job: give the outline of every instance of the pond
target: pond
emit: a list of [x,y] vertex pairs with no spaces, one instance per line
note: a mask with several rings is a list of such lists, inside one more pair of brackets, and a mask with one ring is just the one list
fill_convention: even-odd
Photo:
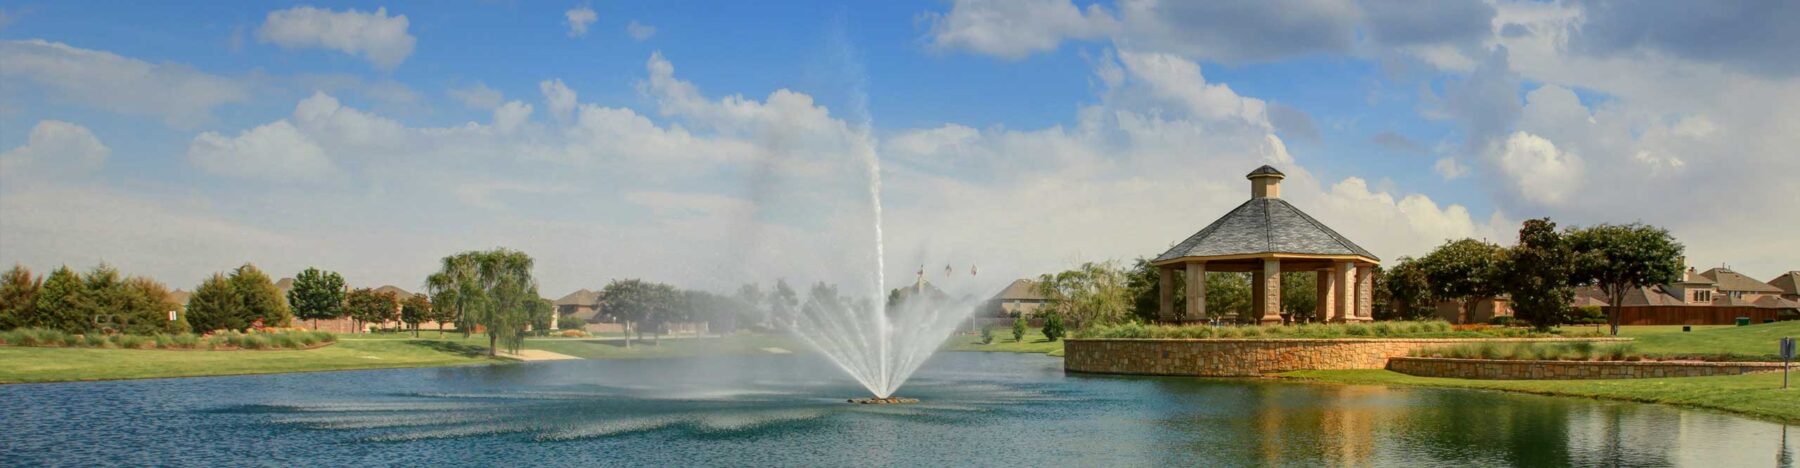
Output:
[[947,353],[935,357],[898,395],[922,400],[915,405],[847,405],[843,399],[867,394],[814,357],[794,355],[690,359],[553,362],[497,366],[0,386],[0,465],[565,465],[948,466],[1467,465],[1791,466],[1800,447],[1800,429],[1712,412],[1640,404],[1457,390],[1314,385],[1256,380],[1115,377],[1065,374],[1058,359],[1038,355]]

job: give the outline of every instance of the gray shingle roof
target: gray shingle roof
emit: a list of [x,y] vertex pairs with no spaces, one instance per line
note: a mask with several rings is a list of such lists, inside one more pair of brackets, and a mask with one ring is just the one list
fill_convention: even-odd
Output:
[[1726,268],[1714,268],[1700,274],[1717,282],[1719,291],[1738,291],[1779,294],[1783,292],[1779,288],[1759,281]]
[[1264,165],[1250,172],[1246,177],[1253,177],[1258,175],[1271,174],[1279,176],[1284,176],[1284,174],[1270,165]]
[[1216,256],[1273,253],[1335,255],[1361,255],[1375,260],[1379,258],[1280,198],[1253,198],[1233,210],[1161,255],[1154,261],[1162,261],[1191,256]]

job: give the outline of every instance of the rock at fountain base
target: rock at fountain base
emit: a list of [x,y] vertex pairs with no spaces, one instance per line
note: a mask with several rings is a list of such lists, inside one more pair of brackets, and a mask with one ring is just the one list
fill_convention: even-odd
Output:
[[886,398],[871,398],[849,399],[846,402],[854,404],[870,404],[877,405],[900,404],[905,404],[918,403],[919,399],[894,397]]

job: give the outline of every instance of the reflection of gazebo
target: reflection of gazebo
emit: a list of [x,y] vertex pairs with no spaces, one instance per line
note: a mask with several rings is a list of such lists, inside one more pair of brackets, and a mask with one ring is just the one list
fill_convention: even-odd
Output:
[[[1153,260],[1152,265],[1159,267],[1160,319],[1164,321],[1197,320],[1206,316],[1205,272],[1249,272],[1252,276],[1252,318],[1264,324],[1281,323],[1281,273],[1317,272],[1318,317],[1334,322],[1371,321],[1372,270],[1380,259],[1278,197],[1280,182],[1285,175],[1266,164],[1247,175],[1252,184],[1252,198]],[[1185,281],[1186,311],[1178,317],[1173,306],[1176,281]]]

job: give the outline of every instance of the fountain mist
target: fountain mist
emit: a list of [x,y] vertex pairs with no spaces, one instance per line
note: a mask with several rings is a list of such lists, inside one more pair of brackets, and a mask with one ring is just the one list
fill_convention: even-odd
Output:
[[850,82],[851,113],[859,120],[857,149],[865,170],[873,222],[872,230],[875,267],[870,279],[871,294],[862,300],[840,296],[834,288],[816,287],[810,292],[794,326],[793,332],[878,397],[887,398],[940,347],[973,308],[973,304],[960,304],[926,288],[922,273],[910,294],[902,294],[898,301],[883,300],[887,295],[880,158],[872,134],[872,120],[867,109],[866,75],[843,29],[841,17],[833,35],[834,51],[843,65]]

